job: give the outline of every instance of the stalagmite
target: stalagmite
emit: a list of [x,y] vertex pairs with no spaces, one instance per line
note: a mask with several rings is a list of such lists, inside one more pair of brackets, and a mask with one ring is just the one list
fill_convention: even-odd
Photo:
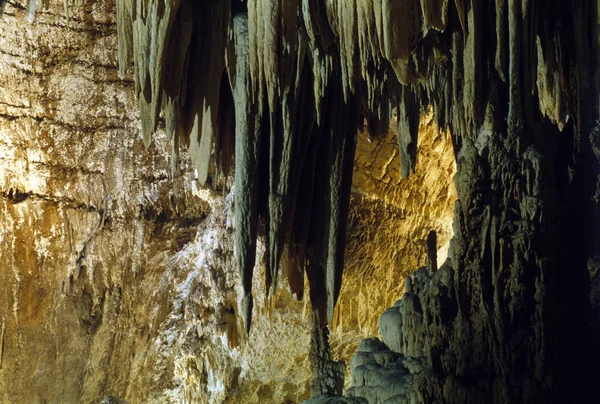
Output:
[[314,325],[311,331],[311,345],[309,357],[313,370],[313,377],[310,388],[311,397],[324,397],[336,395],[341,395],[343,389],[345,364],[342,362],[336,362],[332,360],[330,356],[329,337],[329,331],[327,327],[322,327],[318,325]]
[[438,270],[437,255],[437,235],[434,229],[428,235],[426,242],[427,246],[427,268],[430,272],[434,272]]

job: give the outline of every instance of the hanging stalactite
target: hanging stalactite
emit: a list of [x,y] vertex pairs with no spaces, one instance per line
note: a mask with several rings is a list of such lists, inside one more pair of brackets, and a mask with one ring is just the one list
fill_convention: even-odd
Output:
[[[393,105],[397,107],[401,173],[406,177],[415,169],[419,118],[421,109],[433,104],[438,125],[452,130],[457,153],[463,137],[475,137],[488,115],[501,110],[507,111],[507,125],[519,132],[534,110],[522,110],[523,98],[537,97],[538,110],[562,128],[571,113],[572,104],[559,95],[560,89],[568,87],[571,77],[560,58],[560,41],[555,40],[559,27],[539,18],[539,1],[503,0],[491,4],[460,0],[374,0],[321,2],[310,0],[227,0],[196,2],[189,0],[117,0],[120,72],[123,78],[132,59],[145,142],[148,146],[162,112],[167,133],[173,142],[173,162],[180,144],[189,147],[201,184],[222,184],[232,160],[231,133],[235,132],[236,234],[237,260],[243,284],[243,317],[249,329],[252,309],[252,277],[259,217],[264,224],[267,250],[266,288],[273,295],[281,266],[296,297],[303,297],[304,272],[308,274],[313,306],[322,325],[331,320],[342,278],[344,239],[356,133],[364,117],[373,136],[385,134]],[[232,97],[235,111],[224,106],[221,97]],[[235,113],[235,129],[227,123]]]

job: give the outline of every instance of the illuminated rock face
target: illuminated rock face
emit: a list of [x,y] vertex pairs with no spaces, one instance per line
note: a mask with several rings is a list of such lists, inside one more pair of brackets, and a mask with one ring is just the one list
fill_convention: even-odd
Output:
[[[68,4],[69,20],[57,0],[36,11],[36,2],[9,3],[1,23],[0,122],[1,189],[0,302],[0,396],[3,401],[95,402],[109,395],[133,402],[295,402],[309,398],[309,392],[340,391],[329,358],[347,360],[358,345],[346,383],[347,402],[588,402],[597,398],[600,269],[598,83],[598,2],[556,0],[479,2],[458,0],[386,1],[251,0],[245,3],[228,1],[92,0]],[[311,382],[309,344],[314,326],[330,325],[330,340],[322,342],[316,382]],[[457,166],[453,233],[448,213],[455,197],[450,181]],[[398,139],[384,138],[391,124]],[[358,129],[364,121],[372,143]],[[402,277],[426,263],[406,281]]]

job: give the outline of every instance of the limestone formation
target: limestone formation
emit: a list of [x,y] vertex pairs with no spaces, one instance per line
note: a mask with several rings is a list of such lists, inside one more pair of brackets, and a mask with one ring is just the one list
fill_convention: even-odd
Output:
[[[261,170],[269,176],[266,182],[251,181],[237,188],[238,200],[259,201],[259,213],[268,238],[266,288],[272,294],[283,259],[293,289],[300,297],[304,266],[312,289],[312,303],[321,313],[321,322],[331,322],[340,287],[351,168],[358,117],[365,117],[375,137],[388,124],[391,106],[398,107],[398,139],[402,175],[406,177],[415,169],[420,111],[432,104],[439,126],[451,129],[458,154],[462,139],[477,138],[479,131],[504,131],[501,116],[506,117],[507,133],[521,133],[541,112],[563,129],[569,116],[576,115],[576,102],[561,103],[560,89],[572,87],[573,77],[554,57],[562,46],[557,37],[586,38],[586,22],[580,19],[590,5],[582,4],[561,17],[574,19],[563,25],[553,24],[552,10],[559,10],[562,4],[559,0],[541,10],[537,2],[509,1],[491,5],[460,1],[361,1],[356,4],[337,0],[325,5],[309,1],[251,0],[232,9],[230,0],[195,3],[189,0],[171,1],[162,8],[153,3],[118,0],[121,73],[132,59],[146,143],[156,129],[160,110],[164,111],[169,131],[176,133],[175,146],[182,136],[197,164],[199,184],[205,184],[211,171],[217,175],[213,182],[221,181],[222,165],[231,158],[222,152],[218,121],[225,112],[220,100],[223,75],[232,75],[234,67],[225,68],[225,59],[234,63],[235,46],[226,45],[228,41],[248,41],[248,67],[241,73],[251,85],[233,97],[239,119],[255,120],[264,136],[259,150],[252,146],[259,164],[244,167],[255,177]],[[250,213],[248,227],[238,227],[240,271],[251,276],[247,267],[254,254],[250,234],[241,234],[256,226],[257,218]],[[232,13],[247,14],[248,26],[243,40],[231,19]],[[297,229],[295,217],[309,214],[316,229]],[[312,164],[323,164],[324,177],[311,178]],[[310,211],[296,209],[297,204],[314,206]],[[581,27],[570,33],[565,31],[568,25]]]
[[[386,188],[400,187],[384,180],[392,161],[403,178],[418,174],[424,117],[431,116],[438,136],[449,136],[457,166],[453,238],[445,261],[437,255],[436,237],[426,238],[431,227],[419,225],[418,251],[427,251],[427,266],[412,273],[400,300],[385,291],[380,327],[383,344],[367,339],[353,360],[353,386],[337,401],[490,403],[595,402],[600,359],[597,290],[600,249],[599,0],[381,0],[202,0],[88,0],[68,6],[71,17],[50,10],[66,6],[54,0],[2,1],[2,67],[6,70],[1,97],[4,161],[11,161],[2,184],[4,282],[11,286],[0,294],[2,330],[0,390],[24,398],[32,382],[39,401],[57,401],[63,392],[67,401],[90,401],[113,395],[132,401],[160,400],[169,394],[189,401],[237,399],[239,381],[253,380],[247,360],[253,335],[270,342],[282,312],[304,327],[334,336],[344,332],[343,310],[362,307],[348,316],[362,328],[372,317],[362,279],[344,284],[344,273],[363,250],[357,240],[376,241],[378,234],[346,234],[361,212],[351,213],[351,198],[367,209],[389,212]],[[365,192],[352,188],[359,132],[369,131],[368,139],[381,146],[391,124],[396,125],[397,144],[380,177],[360,181],[378,184]],[[320,344],[314,395],[335,395],[325,339]],[[253,401],[308,398],[283,382],[276,392],[266,383],[253,390]],[[135,132],[136,114],[129,109],[128,85],[133,87],[146,151],[121,131]],[[391,192],[393,209],[399,212],[425,198],[409,186],[414,195]],[[6,378],[26,354],[24,347],[35,347],[41,366],[22,360],[26,377]],[[39,275],[58,240],[66,246],[44,283]],[[284,273],[294,297],[302,298],[306,282],[311,303],[298,314],[300,304],[282,291],[279,273]],[[402,257],[397,255],[382,288],[398,289]],[[120,107],[104,110],[94,94],[80,88],[110,82],[98,92]],[[79,372],[65,378],[62,393],[40,374],[64,374],[71,366]],[[377,253],[388,260],[393,245],[362,258],[367,268]],[[138,386],[154,383],[167,387],[154,397]],[[128,369],[114,374],[100,370],[123,362]],[[53,345],[39,336],[39,324],[51,332]],[[152,143],[172,156],[159,161]],[[370,226],[380,231],[389,221],[378,218]],[[254,273],[264,273],[264,287],[257,288]],[[51,39],[67,26],[64,41]],[[151,299],[138,289],[157,290]],[[235,221],[227,212],[234,198]],[[150,361],[158,370],[146,374]]]
[[250,100],[251,86],[249,75],[249,55],[247,31],[248,27],[247,17],[237,15],[234,21],[234,45],[230,50],[231,54],[228,61],[228,71],[231,78],[233,91],[236,102],[236,134],[235,138],[236,152],[236,161],[235,181],[236,189],[240,190],[247,188],[253,192],[237,192],[235,200],[235,217],[238,234],[236,240],[237,262],[244,292],[242,303],[242,308],[246,330],[250,327],[253,304],[252,291],[252,278],[255,262],[255,255],[257,236],[257,232],[259,173],[259,162],[262,130],[261,121],[262,117]]
[[[310,397],[310,303],[295,300],[280,277],[273,302],[275,309],[270,319],[264,292],[263,231],[259,226],[253,284],[254,312],[251,334],[245,338],[241,311],[243,292],[234,254],[235,188],[230,189],[233,177],[210,192],[199,187],[194,166],[182,140],[178,158],[172,160],[167,121],[160,120],[151,148],[144,149],[133,77],[119,78],[116,11],[111,0],[70,4],[68,23],[60,0],[37,12],[33,23],[27,21],[27,9],[9,1],[0,24],[0,208],[1,212],[0,283],[6,286],[0,293],[0,363],[0,402],[101,402],[104,398],[132,403],[199,402],[300,402]],[[430,113],[420,128],[422,145],[416,174],[405,182],[400,180],[396,138],[397,121],[392,118],[388,136],[369,140],[367,132],[359,132],[352,193],[344,281],[330,334],[331,360],[349,362],[363,335],[376,335],[379,312],[402,290],[404,273],[425,261],[425,245],[417,241],[432,227],[438,231],[442,251],[451,235],[451,212],[455,193],[451,180],[455,171],[451,143],[435,129]],[[232,95],[222,91],[220,105],[232,104]],[[227,57],[225,81],[234,80]],[[344,381],[348,388],[350,377],[348,365]]]
[[426,242],[427,246],[427,267],[430,272],[434,272],[438,270],[437,257],[437,235],[434,229],[429,232]]

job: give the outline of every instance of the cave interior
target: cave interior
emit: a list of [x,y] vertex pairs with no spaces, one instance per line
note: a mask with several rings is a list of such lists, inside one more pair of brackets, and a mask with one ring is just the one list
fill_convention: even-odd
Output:
[[[0,2],[0,105],[1,215],[0,281],[6,286],[0,296],[0,399],[4,402],[129,402],[488,403],[599,403],[596,385],[600,370],[600,2],[596,0],[68,0],[4,0]],[[294,361],[302,362],[305,375],[282,379]]]

